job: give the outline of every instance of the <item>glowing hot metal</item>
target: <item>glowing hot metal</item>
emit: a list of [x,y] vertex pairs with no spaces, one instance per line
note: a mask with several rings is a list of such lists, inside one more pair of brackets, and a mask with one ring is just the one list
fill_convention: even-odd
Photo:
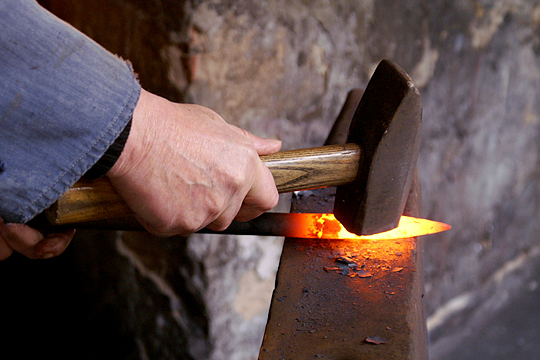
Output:
[[331,214],[295,214],[297,224],[294,235],[288,234],[289,237],[309,238],[332,239],[343,239],[376,240],[409,238],[446,231],[452,227],[443,223],[430,220],[404,216],[401,217],[398,227],[392,230],[376,234],[359,236],[347,231],[337,219]]

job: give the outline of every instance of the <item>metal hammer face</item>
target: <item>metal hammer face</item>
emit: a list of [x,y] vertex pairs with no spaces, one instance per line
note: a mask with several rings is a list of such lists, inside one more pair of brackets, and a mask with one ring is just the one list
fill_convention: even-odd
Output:
[[408,75],[396,64],[388,60],[383,60],[378,66],[367,87],[356,110],[350,126],[347,142],[358,144],[363,151],[363,157],[356,179],[350,184],[338,186],[334,208],[335,215],[348,231],[358,234],[367,235],[386,231],[397,227],[405,205],[413,177],[420,146],[422,115],[422,105],[419,92]]

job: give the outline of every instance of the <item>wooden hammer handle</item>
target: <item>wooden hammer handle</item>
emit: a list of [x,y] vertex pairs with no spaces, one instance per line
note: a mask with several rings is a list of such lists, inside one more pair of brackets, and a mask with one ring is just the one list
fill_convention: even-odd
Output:
[[[277,188],[280,193],[347,184],[352,182],[357,175],[362,154],[358,144],[345,144],[279,152],[271,155],[261,156],[261,160],[267,165],[273,175]],[[81,180],[68,190],[45,214],[50,223],[54,225],[67,225],[122,217],[132,214],[131,210],[117,193],[107,178],[103,177],[94,181]]]

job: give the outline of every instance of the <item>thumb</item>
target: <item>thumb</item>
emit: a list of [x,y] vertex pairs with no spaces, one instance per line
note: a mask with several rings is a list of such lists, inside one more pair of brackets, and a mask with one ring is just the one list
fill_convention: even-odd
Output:
[[251,141],[259,156],[263,155],[267,155],[278,152],[281,148],[282,144],[282,140],[272,139],[268,139],[262,138],[251,133],[244,129],[231,125],[235,131],[239,131],[247,138]]
[[252,142],[259,156],[260,155],[267,155],[275,153],[280,150],[282,145],[282,141],[275,139],[268,139],[262,138],[252,134],[249,134]]

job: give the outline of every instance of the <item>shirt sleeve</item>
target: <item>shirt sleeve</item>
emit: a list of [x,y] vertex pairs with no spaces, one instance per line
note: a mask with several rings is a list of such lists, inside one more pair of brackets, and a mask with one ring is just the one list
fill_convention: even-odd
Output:
[[100,158],[128,124],[140,94],[140,86],[130,64],[110,53],[80,32],[48,12],[32,0],[1,0],[0,5],[0,215],[6,222],[25,223],[51,205]]

